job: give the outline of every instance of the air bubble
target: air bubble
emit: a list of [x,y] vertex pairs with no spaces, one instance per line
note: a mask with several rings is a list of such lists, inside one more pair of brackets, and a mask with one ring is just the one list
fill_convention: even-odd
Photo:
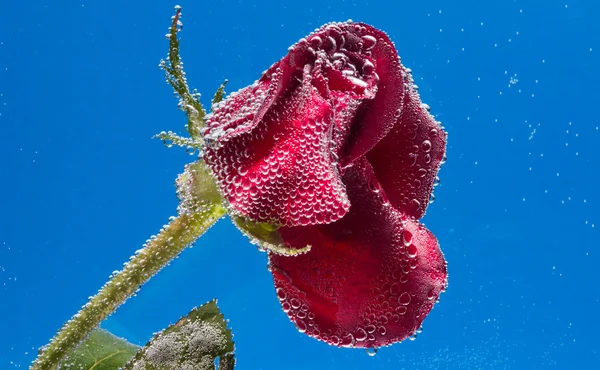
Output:
[[370,348],[366,348],[366,351],[367,355],[371,356],[371,357],[375,356],[377,352],[377,348],[373,347],[368,347]]
[[421,149],[426,153],[430,152],[431,148],[432,148],[432,144],[430,140],[425,140],[422,144]]
[[281,301],[285,300],[287,296],[285,290],[282,288],[277,288],[276,291],[276,293],[280,301]]
[[362,36],[364,50],[370,50],[375,46],[377,42],[376,38],[370,35],[369,35]]
[[398,299],[398,303],[401,305],[405,306],[409,305],[411,301],[411,297],[409,293],[407,292],[403,292]]
[[403,230],[405,231],[402,233],[403,240],[403,244],[407,247],[410,246],[413,242],[413,236],[411,232],[407,230]]
[[307,327],[306,323],[302,320],[300,319],[296,319],[296,323],[297,329],[300,333],[302,333],[306,332]]
[[342,340],[340,344],[340,346],[345,347],[350,347],[354,346],[355,342],[355,340],[354,336],[350,333],[348,334],[342,338]]
[[411,244],[406,247],[406,253],[409,258],[414,258],[416,257],[418,253],[418,248],[413,244]]
[[375,67],[372,62],[371,62],[368,60],[366,60],[363,65],[362,68],[364,76],[365,75],[369,75],[374,72]]
[[356,341],[357,341],[361,342],[366,340],[367,338],[367,333],[363,328],[359,328],[356,333],[355,337]]
[[301,304],[299,300],[296,298],[292,298],[290,301],[291,306],[293,309],[297,309],[300,308]]

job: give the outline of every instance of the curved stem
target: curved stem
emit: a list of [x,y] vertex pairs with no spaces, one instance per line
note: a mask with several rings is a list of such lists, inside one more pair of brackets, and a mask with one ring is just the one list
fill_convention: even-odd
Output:
[[216,204],[205,205],[201,211],[191,214],[183,214],[176,218],[163,228],[157,237],[149,241],[146,246],[129,261],[121,271],[115,274],[83,308],[68,321],[52,339],[50,343],[41,349],[38,357],[29,369],[38,370],[57,369],[61,361],[109,315],[128,298],[135,294],[139,287],[176,257],[214,224],[219,219],[225,215],[226,211],[222,204]]

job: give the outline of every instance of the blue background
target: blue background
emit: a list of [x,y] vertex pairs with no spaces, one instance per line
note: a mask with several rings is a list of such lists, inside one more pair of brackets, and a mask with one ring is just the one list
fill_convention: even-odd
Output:
[[[441,185],[424,221],[438,238],[449,263],[450,286],[428,318],[418,339],[381,349],[375,357],[368,357],[364,350],[336,349],[298,333],[278,306],[264,254],[259,252],[225,219],[152,280],[102,326],[139,344],[198,305],[216,297],[234,332],[239,369],[488,369],[595,368],[600,359],[599,284],[595,281],[600,261],[599,128],[598,118],[600,49],[599,2],[591,0],[467,1],[217,1],[183,1],[182,55],[191,85],[203,92],[206,103],[223,79],[229,78],[228,92],[246,86],[286,53],[287,47],[325,22],[351,20],[368,22],[387,32],[398,48],[404,64],[412,69],[422,97],[449,132],[448,161],[441,170]],[[173,180],[192,159],[183,149],[168,149],[151,136],[163,130],[183,131],[185,118],[157,66],[168,50],[167,31],[175,2],[46,1],[31,0],[24,5],[2,0],[0,15],[0,369],[27,368],[38,348],[94,293],[117,268],[177,211]]]

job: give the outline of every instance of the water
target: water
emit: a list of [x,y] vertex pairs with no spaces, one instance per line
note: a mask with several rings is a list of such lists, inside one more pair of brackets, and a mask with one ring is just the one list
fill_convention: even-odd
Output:
[[[595,106],[599,100],[600,28],[596,20],[600,5],[593,1],[481,1],[375,2],[321,0],[317,2],[183,2],[182,55],[191,85],[204,93],[204,104],[226,77],[230,92],[252,83],[296,41],[327,21],[361,20],[385,31],[396,44],[404,64],[412,69],[423,101],[449,131],[448,160],[440,173],[441,183],[424,220],[439,240],[449,264],[449,287],[426,320],[417,339],[381,349],[372,357],[363,350],[335,349],[298,333],[279,306],[264,256],[227,221],[222,221],[192,249],[186,251],[103,324],[104,328],[139,344],[196,306],[216,297],[235,334],[238,369],[410,369],[472,369],[593,368],[599,360],[598,319],[600,289],[593,279],[600,259],[598,175],[600,164],[596,151],[600,138]],[[0,4],[0,156],[1,160],[0,235],[0,369],[27,368],[37,350],[141,245],[177,212],[173,182],[190,158],[184,150],[168,149],[152,136],[166,129],[182,132],[185,119],[156,65],[167,53],[166,32],[174,3],[149,4],[140,1],[117,5],[86,1],[61,4],[33,1],[23,7],[10,3]]]

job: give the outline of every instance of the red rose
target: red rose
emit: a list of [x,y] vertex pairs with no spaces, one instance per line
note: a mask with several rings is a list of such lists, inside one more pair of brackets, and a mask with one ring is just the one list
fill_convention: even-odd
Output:
[[402,340],[416,332],[446,286],[446,264],[435,237],[418,222],[425,212],[445,150],[446,134],[420,101],[409,70],[402,66],[394,45],[384,33],[366,24],[350,22],[326,25],[290,48],[287,55],[268,69],[256,83],[233,94],[209,114],[204,135],[207,145],[204,156],[233,212],[248,219],[280,226],[277,231],[287,247],[297,249],[310,245],[312,249],[306,254],[291,257],[268,253],[277,293],[284,310],[300,331],[333,345],[353,347],[378,347]]

